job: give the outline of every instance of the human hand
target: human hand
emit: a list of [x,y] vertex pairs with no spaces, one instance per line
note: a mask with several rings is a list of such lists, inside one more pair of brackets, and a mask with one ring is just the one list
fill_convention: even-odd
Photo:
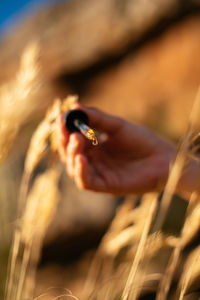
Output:
[[70,134],[65,127],[62,116],[58,119],[59,147],[60,157],[66,166],[68,174],[74,179],[79,188],[116,194],[138,193],[138,194],[150,191],[161,190],[167,178],[169,168],[169,164],[175,153],[175,147],[170,143],[159,137],[144,127],[130,123],[120,118],[107,114],[95,109],[87,108],[76,104],[72,109],[81,109],[87,113],[90,121],[90,126],[104,133],[104,138],[100,139],[98,146],[92,146],[90,142],[79,133],[74,133]]

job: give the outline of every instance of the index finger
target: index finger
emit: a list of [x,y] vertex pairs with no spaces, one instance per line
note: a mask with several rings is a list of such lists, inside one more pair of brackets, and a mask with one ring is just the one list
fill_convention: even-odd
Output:
[[78,109],[82,110],[87,114],[89,118],[89,120],[90,126],[105,132],[109,134],[112,134],[116,132],[122,127],[123,123],[123,119],[114,116],[103,112],[95,108],[88,108],[83,106],[79,104],[76,104],[72,106],[72,109]]

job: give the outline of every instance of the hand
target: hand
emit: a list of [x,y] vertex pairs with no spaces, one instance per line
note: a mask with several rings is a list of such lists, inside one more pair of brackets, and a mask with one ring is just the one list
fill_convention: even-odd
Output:
[[58,121],[59,145],[59,150],[62,161],[65,163],[68,173],[75,181],[79,188],[116,194],[138,193],[138,194],[150,191],[161,190],[167,178],[169,168],[169,164],[175,153],[175,147],[170,143],[159,137],[147,129],[135,124],[130,123],[120,118],[106,114],[98,110],[76,105],[73,109],[80,109],[84,111],[88,114],[90,121],[90,126],[105,133],[104,138],[100,141],[98,146],[93,146],[89,140],[88,140],[79,133],[74,133],[70,134],[65,127],[62,116]]

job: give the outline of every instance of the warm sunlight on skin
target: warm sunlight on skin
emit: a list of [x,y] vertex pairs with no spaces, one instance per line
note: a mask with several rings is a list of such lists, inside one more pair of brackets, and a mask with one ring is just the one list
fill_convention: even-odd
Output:
[[[66,166],[68,174],[74,179],[79,188],[116,194],[125,194],[129,193],[140,194],[147,192],[163,190],[167,180],[171,163],[174,161],[176,154],[176,146],[147,129],[138,124],[130,123],[122,119],[102,112],[93,108],[87,108],[76,103],[73,109],[81,109],[87,113],[89,117],[91,126],[101,132],[105,133],[106,139],[100,138],[98,147],[92,147],[85,138],[78,133],[69,134],[61,117],[58,121],[59,151],[62,160]],[[195,160],[191,160],[176,187],[176,192],[189,196],[193,190],[196,190],[199,171],[198,164]]]
[[168,174],[170,161],[175,157],[175,146],[169,142],[159,137],[144,127],[130,123],[120,118],[106,114],[98,110],[77,105],[73,108],[85,110],[89,117],[91,127],[107,134],[107,139],[102,141],[100,139],[98,147],[92,147],[83,136],[78,133],[69,134],[64,125],[61,117],[59,120],[59,141],[60,145],[59,150],[62,160],[65,164],[69,175],[74,179],[79,188],[111,193],[117,194],[130,193],[135,193],[140,194],[148,191],[161,190],[166,180]]

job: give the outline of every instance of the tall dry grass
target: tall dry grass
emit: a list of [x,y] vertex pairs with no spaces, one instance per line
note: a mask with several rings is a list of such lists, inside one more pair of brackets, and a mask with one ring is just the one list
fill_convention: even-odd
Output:
[[[40,255],[43,240],[47,229],[54,215],[58,202],[59,196],[58,181],[62,171],[57,167],[55,157],[57,149],[56,124],[56,119],[63,109],[69,108],[77,99],[76,97],[69,97],[62,102],[57,98],[48,110],[44,118],[36,129],[30,141],[30,145],[25,158],[24,169],[18,206],[19,205],[17,226],[14,235],[12,248],[10,258],[9,270],[6,288],[5,300],[12,300],[33,299],[34,291],[34,283],[37,265]],[[51,153],[47,169],[41,174],[37,175],[31,187],[29,187],[32,174],[45,155],[47,148],[51,148]]]
[[[62,102],[58,98],[48,110],[44,118],[38,126],[31,139],[24,163],[24,167],[18,204],[17,217],[10,254],[6,287],[5,292],[5,300],[12,300],[33,299],[34,295],[34,282],[37,265],[40,255],[43,240],[47,229],[54,215],[59,198],[59,194],[58,183],[61,172],[56,163],[57,140],[55,127],[56,125],[56,119],[62,110],[68,110],[71,104],[77,101],[77,97],[69,97]],[[39,101],[36,96],[42,84],[43,84],[39,66],[39,45],[35,42],[29,45],[22,55],[20,67],[15,79],[1,87],[0,94],[1,110],[0,114],[1,118],[0,129],[0,164],[5,161],[10,151],[20,129],[34,112],[38,111]],[[49,162],[44,172],[35,176],[34,180],[30,184],[30,180],[36,168],[45,156],[48,149],[51,149]],[[67,297],[73,297],[72,293],[66,292]]]
[[[186,132],[180,142],[175,160],[172,162],[167,183],[161,198],[156,194],[145,194],[139,203],[137,197],[128,197],[118,210],[107,232],[103,238],[95,254],[85,281],[80,299],[127,300],[139,299],[140,296],[153,291],[157,300],[174,299],[184,299],[184,296],[192,292],[196,281],[200,280],[200,252],[199,247],[194,248],[184,261],[186,248],[200,229],[200,208],[198,190],[199,178],[197,178],[197,187],[188,199],[188,206],[184,222],[179,236],[166,234],[163,230],[163,225],[166,220],[167,213],[180,180],[186,174],[188,166],[193,158],[199,160],[198,155],[200,123],[200,91],[198,91]],[[25,160],[19,199],[17,218],[10,255],[5,300],[29,300],[34,299],[35,276],[44,238],[48,227],[55,213],[59,199],[59,191],[58,184],[61,171],[57,164],[57,139],[55,127],[55,120],[61,111],[66,111],[77,98],[73,97],[61,101],[57,99],[49,109],[32,136]],[[39,51],[36,43],[28,47],[22,57],[20,70],[15,80],[1,88],[0,101],[2,105],[0,133],[0,160],[1,164],[6,159],[20,128],[38,104],[36,100],[33,105],[31,98],[36,96],[40,83],[38,74],[39,70],[37,59]],[[48,153],[48,162],[46,166],[46,170],[39,174],[34,174],[37,167],[46,156]],[[66,291],[62,294],[53,299],[66,298],[79,299],[70,292]],[[47,292],[36,299],[52,299]]]
[[37,108],[39,104],[39,100],[37,98],[37,94],[39,90],[42,83],[42,77],[39,68],[39,47],[37,42],[32,42],[34,43],[29,44],[22,55],[19,70],[14,79],[0,87],[0,103],[1,107],[0,114],[0,164],[6,159],[9,152],[13,144],[18,132],[20,128],[27,120],[30,116]]

